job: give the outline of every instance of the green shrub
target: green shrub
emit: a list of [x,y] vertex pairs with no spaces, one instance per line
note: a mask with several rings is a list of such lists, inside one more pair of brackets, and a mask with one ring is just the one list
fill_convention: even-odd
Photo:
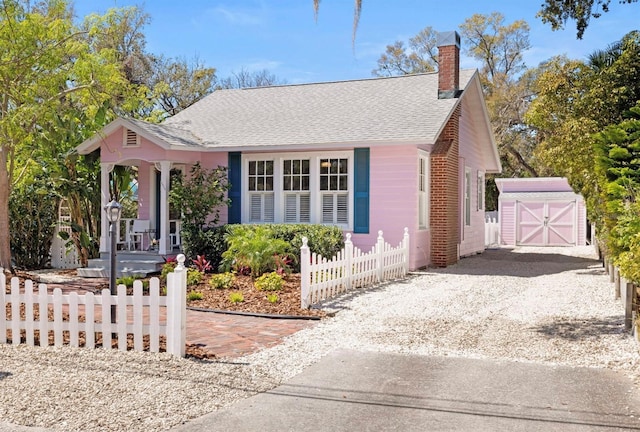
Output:
[[219,267],[222,260],[222,253],[227,250],[227,244],[225,238],[227,231],[227,225],[212,227],[205,227],[201,228],[193,225],[187,225],[182,227],[181,238],[184,254],[192,259],[199,255],[206,256],[214,269]]
[[[259,229],[268,231],[270,237],[285,241],[290,246],[286,254],[277,254],[282,258],[287,257],[291,259],[289,265],[292,270],[296,272],[300,271],[299,263],[300,249],[302,245],[302,237],[307,237],[310,250],[329,259],[338,253],[344,246],[344,241],[343,232],[339,227],[315,224],[262,224],[260,225],[227,225],[226,229],[229,234],[227,239],[231,236],[238,230],[245,232]],[[276,266],[269,270],[278,270]]]
[[275,272],[266,273],[259,277],[255,280],[254,284],[257,289],[261,291],[278,291],[282,289],[283,283],[283,278],[279,274]]
[[229,289],[234,285],[235,281],[235,275],[229,271],[224,273],[217,274],[211,275],[209,281],[209,285],[215,289]]
[[133,282],[137,279],[133,276],[122,276],[124,277],[117,278],[116,281],[116,285],[124,285],[129,288],[129,287],[133,287]]
[[239,303],[244,301],[244,297],[242,293],[243,292],[233,292],[229,294],[229,301],[233,303]]
[[228,271],[232,269],[241,274],[249,272],[253,277],[257,277],[266,272],[277,270],[276,256],[294,255],[290,245],[285,241],[272,236],[268,228],[242,225],[238,225],[233,228],[226,237],[228,245],[228,249],[222,254],[223,260],[221,267],[224,271]]
[[49,180],[45,178],[39,178],[32,183],[17,185],[13,187],[9,198],[9,228],[11,256],[16,268],[25,269],[38,269],[48,267],[50,263],[51,246],[57,220],[59,199],[54,192]]
[[188,286],[198,285],[201,282],[203,277],[203,273],[198,270],[194,268],[187,268],[187,279],[186,281]]
[[177,261],[173,260],[167,260],[167,261],[163,266],[161,272],[161,279],[166,280],[168,274],[174,271],[177,265]]
[[202,300],[203,298],[203,294],[202,292],[194,291],[190,291],[187,295],[187,300],[191,301]]
[[279,299],[278,295],[274,293],[270,293],[272,294],[267,294],[267,300],[271,303],[277,303]]

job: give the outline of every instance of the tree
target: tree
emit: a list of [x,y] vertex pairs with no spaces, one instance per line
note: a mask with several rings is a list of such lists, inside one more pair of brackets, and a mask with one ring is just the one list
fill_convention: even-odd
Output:
[[[591,18],[599,18],[602,14],[608,12],[611,0],[545,0],[540,11],[536,14],[545,23],[550,24],[553,30],[563,29],[567,21],[571,19],[576,21],[577,38],[582,39],[585,31],[589,24]],[[617,0],[621,4],[629,4],[637,2],[639,0]]]
[[[611,0],[545,0],[537,16],[541,18],[543,22],[550,24],[553,30],[563,29],[567,21],[571,19],[576,21],[577,38],[582,39],[584,32],[588,26],[591,17],[598,19],[604,13],[608,12]],[[362,0],[354,0],[355,5],[354,10],[354,17],[352,39],[354,42],[362,8]],[[314,13],[317,21],[320,0],[313,0]],[[639,0],[617,0],[621,4],[629,4],[637,2]]]
[[415,36],[409,39],[408,50],[403,41],[397,41],[393,44],[387,45],[385,53],[381,55],[378,61],[378,67],[372,71],[373,75],[378,76],[392,76],[435,71],[437,64],[437,32],[430,27],[426,27]]
[[476,14],[466,19],[460,27],[461,33],[465,41],[466,52],[474,58],[482,62],[482,67],[481,71],[486,78],[489,85],[494,85],[498,82],[513,80],[516,76],[526,68],[523,59],[523,53],[530,48],[529,36],[530,26],[523,20],[517,20],[510,24],[504,24],[504,15],[498,12],[494,12],[489,15]]
[[[584,195],[590,219],[598,225],[600,236],[614,257],[623,250],[617,242],[619,237],[626,238],[626,234],[622,233],[634,224],[630,215],[639,207],[634,204],[638,191],[636,170],[637,156],[631,130],[637,126],[637,110],[635,106],[640,97],[640,40],[636,32],[632,32],[603,51],[598,49],[590,58],[595,61],[589,63],[558,57],[546,63],[535,84],[536,96],[526,116],[530,125],[535,128],[539,143],[536,152],[538,157],[552,168],[555,174],[567,177],[573,188]],[[636,116],[632,121],[628,120],[631,111]],[[626,222],[622,223],[621,215],[627,217]]]
[[245,69],[241,69],[239,72],[232,72],[231,76],[222,79],[217,82],[215,86],[216,90],[225,89],[244,88],[263,87],[287,84],[285,80],[280,79],[265,69],[251,73]]
[[182,237],[185,254],[189,257],[206,254],[213,262],[218,262],[221,253],[219,240],[223,231],[214,228],[219,221],[220,206],[230,204],[226,196],[229,186],[227,179],[226,168],[222,167],[211,170],[204,169],[197,163],[191,167],[189,176],[185,178],[181,175],[176,176],[172,181],[169,199],[171,205],[182,210],[182,216]]
[[12,185],[25,170],[16,171],[18,158],[26,158],[37,143],[37,137],[45,130],[54,114],[63,111],[65,106],[71,102],[82,105],[89,114],[93,113],[123,84],[119,69],[108,51],[92,51],[86,38],[88,34],[74,26],[68,4],[65,0],[47,0],[35,3],[24,0],[3,0],[0,6],[0,50],[3,54],[0,65],[0,267],[11,268],[11,258],[8,203]]
[[148,81],[149,87],[153,89],[153,96],[156,106],[161,108],[160,117],[172,116],[196,102],[213,91],[213,87],[216,77],[214,68],[206,67],[195,57],[191,62],[184,59],[168,59],[160,56],[153,59],[153,74]]
[[536,141],[523,119],[532,95],[531,87],[536,70],[527,70],[523,57],[524,52],[530,48],[529,35],[529,25],[521,19],[509,24],[505,24],[503,15],[497,12],[487,15],[475,14],[461,23],[460,30],[465,42],[465,52],[477,60],[481,62],[480,72],[490,117],[503,165],[503,171],[505,176],[539,176],[533,155]]

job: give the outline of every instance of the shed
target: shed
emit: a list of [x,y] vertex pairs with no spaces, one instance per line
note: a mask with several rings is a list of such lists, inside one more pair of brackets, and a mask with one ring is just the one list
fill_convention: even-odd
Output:
[[573,191],[566,178],[556,177],[543,177],[539,178],[511,178],[495,179],[499,191],[498,208],[501,237],[501,244],[508,246],[524,245],[531,246],[577,246],[587,244],[587,230],[586,209],[583,197]]

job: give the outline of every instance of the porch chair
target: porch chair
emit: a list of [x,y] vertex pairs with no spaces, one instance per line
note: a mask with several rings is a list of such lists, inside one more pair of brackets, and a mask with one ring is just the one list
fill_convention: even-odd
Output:
[[143,251],[143,246],[144,236],[148,234],[150,229],[150,220],[134,219],[132,227],[129,237],[129,250],[138,250]]

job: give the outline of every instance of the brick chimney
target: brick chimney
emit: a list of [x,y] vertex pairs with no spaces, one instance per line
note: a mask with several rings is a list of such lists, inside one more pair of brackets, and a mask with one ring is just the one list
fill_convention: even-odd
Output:
[[[459,120],[461,107],[457,106],[439,136],[431,151],[431,191],[430,200],[431,204],[430,215],[431,237],[431,265],[438,267],[445,267],[458,262],[458,246],[460,242],[460,224],[459,153]],[[460,36],[455,32],[447,32],[438,34],[439,62],[438,99],[458,98],[461,92],[459,88],[459,64]]]
[[438,99],[446,99],[455,98],[459,96],[459,80],[460,58],[460,36],[456,31],[440,32],[437,37],[439,70],[438,77]]

